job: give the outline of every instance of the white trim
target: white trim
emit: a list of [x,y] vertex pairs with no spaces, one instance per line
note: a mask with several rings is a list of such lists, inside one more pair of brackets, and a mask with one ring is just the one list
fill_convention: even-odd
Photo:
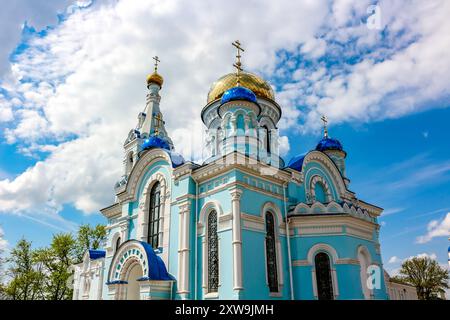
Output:
[[[281,293],[281,288],[284,284],[284,277],[282,265],[282,255],[280,237],[280,230],[282,219],[281,213],[278,207],[272,202],[266,202],[263,206],[261,212],[262,217],[264,225],[264,234],[267,235],[266,224],[266,213],[272,214],[274,219],[274,225],[275,247],[275,254],[277,273],[277,289],[276,293]],[[265,276],[266,286],[269,285],[268,281],[267,258],[267,254],[266,239],[264,239],[264,244],[265,270]]]
[[168,268],[169,266],[169,255],[168,251],[170,238],[170,212],[171,208],[170,201],[170,185],[167,181],[164,173],[157,171],[151,175],[143,187],[142,192],[139,196],[137,228],[136,238],[141,241],[147,242],[149,215],[149,211],[151,191],[156,182],[160,182],[160,206],[159,229],[158,231],[159,235],[158,246],[163,248],[161,257]]
[[208,219],[210,214],[214,211],[216,212],[216,231],[218,239],[218,253],[219,257],[218,286],[220,286],[220,240],[218,232],[219,224],[219,218],[220,214],[214,205],[213,207],[208,207],[208,213],[204,215],[205,220],[206,218],[204,231],[202,244],[203,248],[202,252],[203,268],[203,275],[202,279],[203,279],[202,283],[203,293],[204,297],[209,296],[207,297],[212,297],[216,294],[218,298],[218,292],[208,292],[209,284],[209,261],[208,256],[209,252],[208,248],[209,244],[208,239]]
[[[326,179],[318,174],[314,174],[310,179],[308,186],[309,186],[309,189],[313,202],[318,203],[319,203],[316,198],[316,192],[315,188],[317,183],[321,184],[325,193],[326,200],[325,198],[326,203],[333,201],[333,196],[332,196],[330,187]],[[313,167],[314,168],[310,168],[306,173],[305,176],[307,176],[309,171],[316,169],[320,171],[323,175],[323,171],[321,169]],[[306,187],[305,190],[306,192]]]
[[357,249],[357,253],[356,256],[360,266],[360,282],[363,295],[365,300],[372,299],[373,297],[373,289],[371,289],[367,288],[367,281],[368,277],[367,273],[367,269],[372,263],[372,258],[369,251],[366,246],[360,245],[359,245]]

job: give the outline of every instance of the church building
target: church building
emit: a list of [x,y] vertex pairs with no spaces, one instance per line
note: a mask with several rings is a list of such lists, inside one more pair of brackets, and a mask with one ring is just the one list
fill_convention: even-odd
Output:
[[285,161],[278,154],[278,123],[283,112],[269,83],[255,74],[243,71],[241,63],[242,45],[237,41],[232,44],[237,48],[235,72],[224,75],[212,84],[200,116],[207,130],[206,147],[210,154],[201,164],[188,161],[178,154],[166,128],[160,103],[163,80],[157,69],[159,60],[155,57],[155,71],[146,78],[148,91],[145,108],[138,116],[137,126],[130,131],[124,143],[123,175],[115,186],[115,202],[101,211],[107,222],[107,239],[102,250],[87,250],[82,262],[74,266],[74,299],[136,300],[159,299],[288,299],[302,300],[387,299],[379,240],[379,225],[377,220],[383,209],[357,198],[351,189],[345,162],[347,154],[340,141],[329,136],[324,116],[324,135],[314,149]]

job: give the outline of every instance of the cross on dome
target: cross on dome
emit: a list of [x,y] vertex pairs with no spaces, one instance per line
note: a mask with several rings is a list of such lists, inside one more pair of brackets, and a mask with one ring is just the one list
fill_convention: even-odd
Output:
[[154,66],[154,70],[155,74],[157,72],[158,64],[160,61],[158,57],[159,56],[155,56],[151,59],[155,60]]
[[242,52],[246,51],[241,47],[241,42],[240,44],[239,40],[237,40],[231,44],[235,47],[236,47],[237,51],[236,57],[236,61],[233,65],[236,69],[237,82],[237,86],[240,86],[240,72],[243,71],[242,66],[242,64],[240,60],[241,56],[241,50]]
[[164,123],[163,120],[161,113],[157,113],[153,118],[155,119],[155,135],[158,135],[159,133],[159,129],[162,125]]
[[328,120],[326,116],[324,115],[322,115],[321,118],[322,122],[323,120],[324,130],[324,137],[326,138],[328,137],[328,133],[327,126]]

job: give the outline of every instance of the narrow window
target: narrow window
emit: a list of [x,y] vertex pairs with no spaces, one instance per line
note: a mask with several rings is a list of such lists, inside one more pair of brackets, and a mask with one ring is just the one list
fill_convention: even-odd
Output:
[[118,237],[116,241],[115,247],[115,251],[117,251],[120,246],[121,242],[121,237]]
[[264,140],[264,145],[266,149],[267,153],[270,153],[270,131],[267,126],[263,126],[265,135]]
[[208,292],[217,292],[218,288],[219,280],[219,258],[218,245],[217,222],[217,211],[213,211],[209,214],[208,219],[207,231],[208,243]]
[[315,268],[317,289],[318,299],[321,300],[333,300],[333,291],[331,275],[330,261],[329,257],[326,253],[320,252],[315,257]]
[[159,245],[160,213],[160,183],[156,182],[151,190],[150,197],[149,215],[148,230],[148,237],[147,241],[152,247],[156,249]]
[[275,227],[273,214],[267,211],[266,216],[266,252],[267,274],[267,279],[269,287],[269,292],[278,292],[278,278],[277,269],[276,254],[275,231]]
[[133,152],[132,151],[128,153],[127,161],[126,164],[126,168],[127,174],[132,170],[133,166],[134,159],[133,154]]

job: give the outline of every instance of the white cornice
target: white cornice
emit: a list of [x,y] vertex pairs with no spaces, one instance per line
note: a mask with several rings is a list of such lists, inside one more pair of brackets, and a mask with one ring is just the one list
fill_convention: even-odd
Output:
[[[291,173],[278,168],[267,165],[258,160],[246,156],[236,151],[233,152],[212,162],[204,166],[199,168],[193,172],[192,176],[196,181],[201,182],[205,181],[210,178],[237,168],[250,174],[255,174],[259,177],[273,182],[282,184],[289,181],[292,177]],[[274,175],[261,175],[262,170],[270,170],[271,168],[275,171]]]
[[117,216],[117,215],[121,215],[122,211],[122,207],[121,207],[120,203],[116,203],[112,205],[102,209],[100,209],[101,214],[107,218],[111,218]]

